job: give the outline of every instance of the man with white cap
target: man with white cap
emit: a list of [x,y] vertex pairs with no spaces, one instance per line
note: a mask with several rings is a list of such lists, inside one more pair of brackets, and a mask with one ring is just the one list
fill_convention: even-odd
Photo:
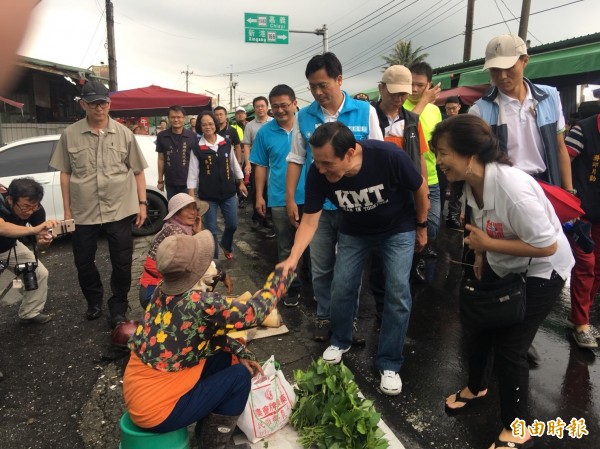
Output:
[[[415,166],[421,173],[426,181],[428,177],[425,154],[429,149],[418,115],[404,108],[404,103],[412,91],[412,73],[407,67],[400,65],[389,66],[384,72],[379,87],[380,100],[372,103],[378,117],[381,130],[385,141],[391,142],[406,152]],[[372,254],[370,277],[370,285],[375,301],[377,318],[380,324],[383,312],[383,299],[385,295],[385,278],[383,266],[383,261],[380,248],[376,246]],[[421,226],[427,227],[427,220]]]
[[493,89],[471,107],[469,112],[482,118],[491,125],[499,139],[502,150],[506,151],[516,167],[539,179],[572,191],[571,169],[569,156],[563,138],[565,123],[558,91],[554,87],[534,84],[523,75],[529,60],[526,44],[519,36],[507,34],[494,37],[486,46],[484,69],[489,69]]

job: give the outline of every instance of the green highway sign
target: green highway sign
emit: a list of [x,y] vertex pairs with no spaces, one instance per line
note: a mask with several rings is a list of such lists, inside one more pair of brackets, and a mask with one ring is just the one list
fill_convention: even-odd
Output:
[[254,13],[245,13],[244,21],[245,29],[245,42],[248,43],[287,44],[289,36],[288,27],[288,16]]

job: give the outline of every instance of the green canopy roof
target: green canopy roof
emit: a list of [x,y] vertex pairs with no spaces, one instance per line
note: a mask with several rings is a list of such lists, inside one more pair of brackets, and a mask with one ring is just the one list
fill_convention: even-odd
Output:
[[[525,76],[531,79],[545,78],[555,76],[568,75],[591,72],[597,72],[600,68],[600,43],[589,44],[571,48],[567,48],[545,53],[530,56],[528,64],[525,70]],[[489,83],[490,79],[489,70],[478,69],[461,73],[459,81],[459,86],[469,86]]]

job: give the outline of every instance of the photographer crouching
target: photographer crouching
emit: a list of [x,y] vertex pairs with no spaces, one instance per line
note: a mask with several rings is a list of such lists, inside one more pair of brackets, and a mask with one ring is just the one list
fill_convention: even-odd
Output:
[[[49,315],[42,312],[47,299],[47,291],[48,271],[37,258],[36,247],[43,249],[52,242],[52,234],[48,230],[61,222],[54,220],[46,220],[46,213],[40,203],[44,195],[43,187],[37,182],[30,178],[19,178],[13,180],[6,191],[0,190],[0,276],[4,269],[9,269],[17,275],[14,283],[14,287],[21,287],[23,297],[18,314],[21,324],[43,324],[48,322],[53,318]],[[25,245],[21,240],[32,242],[32,249]]]

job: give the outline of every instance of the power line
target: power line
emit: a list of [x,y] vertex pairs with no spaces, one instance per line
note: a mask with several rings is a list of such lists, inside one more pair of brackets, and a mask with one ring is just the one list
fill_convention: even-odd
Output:
[[[409,30],[422,21],[426,19],[425,15],[421,14],[421,18],[405,29],[407,30],[402,29],[390,37],[382,41],[381,41],[370,48],[375,48],[379,47],[379,52],[374,55],[367,51],[358,59],[356,61],[363,59],[361,62],[350,66],[347,70],[349,72],[356,68],[360,68],[364,64],[374,59],[382,57],[382,53],[386,52],[393,48],[399,40],[410,40],[415,36],[419,35],[442,22],[466,7],[456,10],[451,14],[444,18],[443,15],[455,8],[454,5],[449,4],[446,10],[442,11],[428,22],[429,26],[427,27],[422,27],[409,33],[400,39],[397,37],[404,32]],[[381,50],[381,46],[385,44],[387,46],[385,50]],[[387,43],[394,38],[394,42],[390,45]],[[440,19],[437,23],[434,21]],[[386,64],[382,64],[383,67]]]
[[[576,0],[571,2],[560,5],[535,12],[530,14],[530,16],[539,14],[567,6],[584,1],[585,0]],[[425,50],[431,48],[435,46],[453,39],[459,36],[463,36],[463,33],[459,33],[427,46],[422,49]],[[384,64],[379,65],[371,68],[344,78],[347,79],[352,78],[363,74],[379,68],[382,68]],[[505,22],[498,22],[473,29],[473,31],[477,31],[488,28],[504,23]],[[511,19],[508,21],[516,20],[518,19]]]
[[[281,60],[252,69],[236,72],[239,74],[257,74],[266,72],[278,68],[282,68],[291,65],[310,53],[314,53],[315,50],[321,46],[321,44],[315,44],[305,49]],[[361,19],[344,28],[350,28],[362,22],[362,24],[345,32],[340,35],[339,33],[333,34],[329,42],[333,42],[374,19],[365,20],[374,14],[379,13],[382,7],[378,7]],[[387,2],[383,7],[386,7],[398,0]],[[396,5],[383,12],[384,13],[399,5]],[[408,0],[402,0],[401,4]]]
[[506,19],[505,19],[503,14],[498,4],[497,0],[494,0],[496,7],[502,18],[503,23],[506,25],[509,35],[511,32],[511,31],[507,23],[506,24]]
[[93,34],[91,38],[87,48],[85,52],[79,65],[80,66],[82,66],[91,46],[93,42],[99,27],[99,26],[103,19],[105,14],[105,10],[103,9]]
[[[508,6],[505,2],[504,0],[501,0],[504,5],[513,17],[515,19],[517,19],[517,17]],[[543,44],[543,42],[535,36],[532,32],[528,30],[528,34],[532,36],[535,39],[541,44]]]

